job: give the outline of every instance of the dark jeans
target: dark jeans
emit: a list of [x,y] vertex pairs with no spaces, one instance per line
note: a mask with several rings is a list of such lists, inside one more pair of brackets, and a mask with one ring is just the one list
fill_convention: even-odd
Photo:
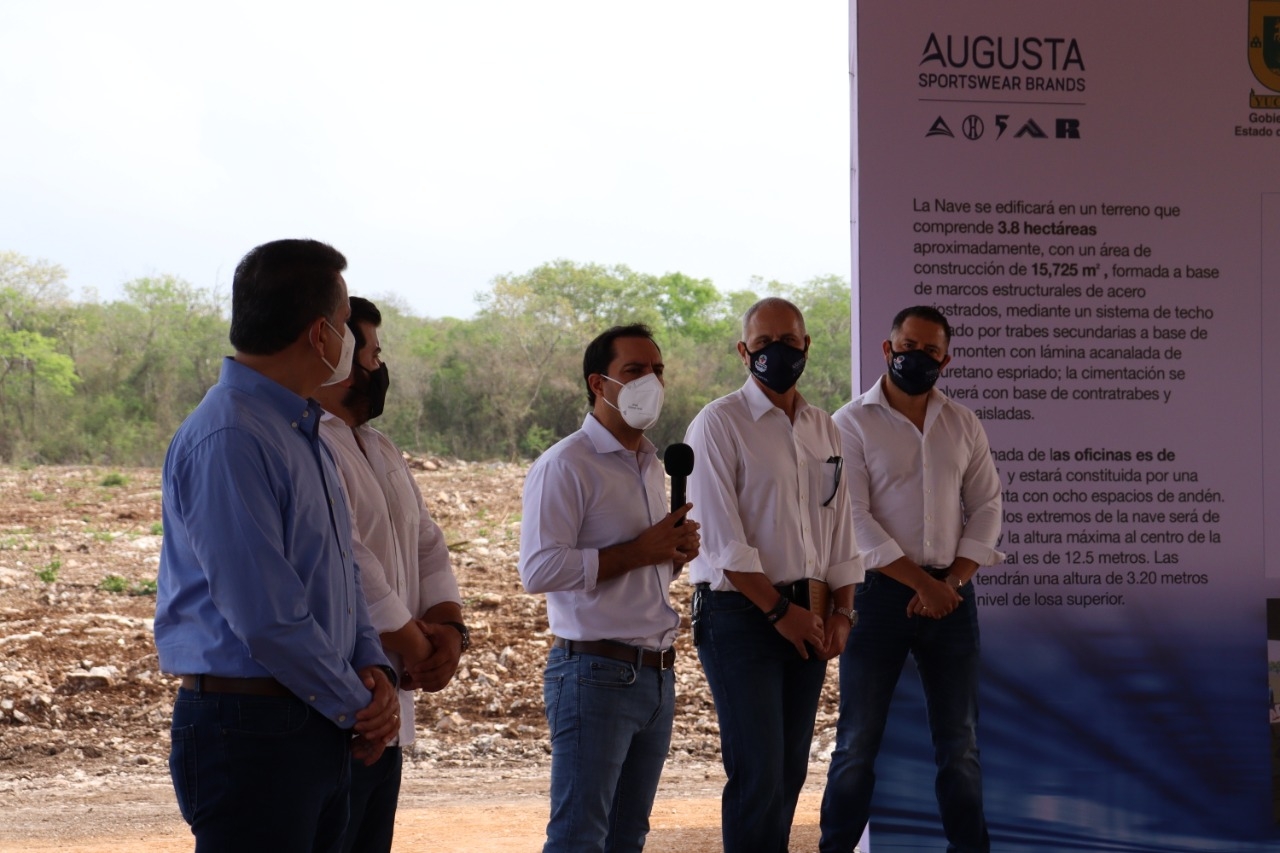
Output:
[[180,810],[196,838],[196,851],[327,853],[338,850],[347,820],[350,771],[350,735],[298,699],[201,692],[180,688],[175,704],[171,732],[170,770]]
[[762,612],[740,593],[699,591],[697,615],[698,652],[711,689],[719,722],[722,758],[728,778],[722,794],[722,836],[725,853],[786,853],[797,802],[807,773],[816,712],[825,675],[826,661],[801,658],[793,646],[770,625]]
[[906,607],[914,592],[908,587],[876,571],[857,587],[856,606],[860,619],[850,635],[840,662],[840,709],[837,736],[821,810],[821,852],[848,853],[854,849],[868,821],[875,782],[874,766],[888,717],[891,700],[908,653],[915,658],[925,697],[937,771],[935,790],[949,851],[957,853],[983,853],[991,849],[983,809],[981,770],[977,743],[979,643],[977,611],[972,583],[962,589],[963,603],[943,620],[906,616]]
[[370,766],[355,758],[351,760],[350,815],[342,847],[343,853],[389,853],[392,844],[396,811],[401,782],[402,755],[400,746],[388,746],[377,762]]

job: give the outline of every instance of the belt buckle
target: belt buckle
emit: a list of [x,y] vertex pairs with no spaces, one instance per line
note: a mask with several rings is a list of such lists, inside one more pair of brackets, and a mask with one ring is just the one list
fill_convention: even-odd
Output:
[[[660,649],[659,654],[659,669],[665,671],[673,668],[674,664],[675,652],[674,647],[664,651]],[[668,661],[667,657],[668,651],[670,654],[670,661]]]

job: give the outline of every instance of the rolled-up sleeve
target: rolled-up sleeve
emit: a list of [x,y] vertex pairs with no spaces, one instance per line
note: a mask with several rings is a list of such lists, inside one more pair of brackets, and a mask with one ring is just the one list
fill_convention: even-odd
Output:
[[742,521],[736,486],[738,460],[741,456],[735,436],[713,412],[705,409],[690,424],[684,441],[693,449],[696,463],[688,481],[689,497],[694,506],[692,514],[700,524],[701,546],[698,558],[718,577],[725,572],[760,573],[764,571],[758,549],[748,544]]
[[845,478],[848,482],[850,514],[863,568],[873,570],[887,565],[904,556],[904,551],[897,542],[874,518],[871,508],[869,462],[867,458],[864,436],[852,419],[843,419],[837,423],[841,436],[842,451],[845,459]]
[[972,560],[982,566],[1002,563],[1006,555],[996,550],[1002,523],[1002,491],[998,471],[991,456],[988,439],[980,422],[975,416],[969,426],[974,432],[971,457],[962,480],[961,497],[966,520],[957,549],[957,556]]
[[372,625],[380,633],[394,631],[402,627],[413,618],[411,614],[386,580],[386,570],[374,551],[365,544],[360,535],[360,511],[356,501],[352,500],[352,488],[347,479],[345,469],[338,465],[338,471],[351,516],[353,549],[359,570],[360,581]]
[[576,547],[582,525],[584,501],[578,479],[565,470],[559,460],[542,457],[532,466],[526,478],[523,494],[520,555],[518,569],[521,580],[528,593],[576,590],[590,591],[597,586],[599,563],[599,549]]
[[425,611],[438,604],[446,602],[462,603],[459,587],[453,570],[450,556],[443,530],[431,517],[416,483],[410,475],[410,479],[420,515],[418,550],[418,567],[421,597]]

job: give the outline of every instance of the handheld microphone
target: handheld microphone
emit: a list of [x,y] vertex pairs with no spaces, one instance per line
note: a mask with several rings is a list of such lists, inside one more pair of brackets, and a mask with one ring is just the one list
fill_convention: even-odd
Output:
[[[694,453],[691,447],[683,443],[675,443],[668,446],[664,455],[664,463],[665,471],[671,479],[671,511],[673,512],[684,506],[687,501],[686,496],[686,481],[694,466]],[[676,524],[681,525],[684,521],[683,516]]]

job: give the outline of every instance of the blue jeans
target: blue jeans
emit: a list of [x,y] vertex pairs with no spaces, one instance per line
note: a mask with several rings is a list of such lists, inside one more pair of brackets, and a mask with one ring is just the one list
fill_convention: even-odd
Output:
[[991,848],[983,809],[981,769],[977,744],[979,641],[977,610],[972,583],[962,589],[962,605],[942,620],[906,616],[906,606],[914,594],[912,589],[876,571],[858,586],[855,603],[860,619],[850,635],[840,662],[840,707],[836,741],[821,810],[821,852],[852,851],[868,821],[875,782],[874,766],[886,724],[892,698],[908,653],[914,657],[924,692],[936,766],[935,790],[949,851],[956,853],[984,853]]
[[342,847],[343,853],[389,853],[392,845],[396,810],[401,783],[402,753],[399,745],[387,747],[377,762],[370,766],[353,757],[351,763],[350,815]]
[[196,839],[196,851],[282,851],[305,853],[338,851],[347,821],[351,735],[295,698],[209,693],[180,688],[174,707],[171,735],[170,770],[180,810]]
[[595,655],[569,654],[563,649],[551,649],[545,671],[543,693],[552,746],[551,810],[544,853],[571,851],[642,851],[649,828],[649,817],[672,735],[675,684],[673,671],[641,666]]
[[806,778],[815,719],[827,662],[811,656],[807,661],[767,621],[762,611],[739,592],[699,592],[696,612],[698,651],[713,697],[719,722],[722,757],[727,777],[722,796],[722,836],[725,853],[786,853],[798,798]]

